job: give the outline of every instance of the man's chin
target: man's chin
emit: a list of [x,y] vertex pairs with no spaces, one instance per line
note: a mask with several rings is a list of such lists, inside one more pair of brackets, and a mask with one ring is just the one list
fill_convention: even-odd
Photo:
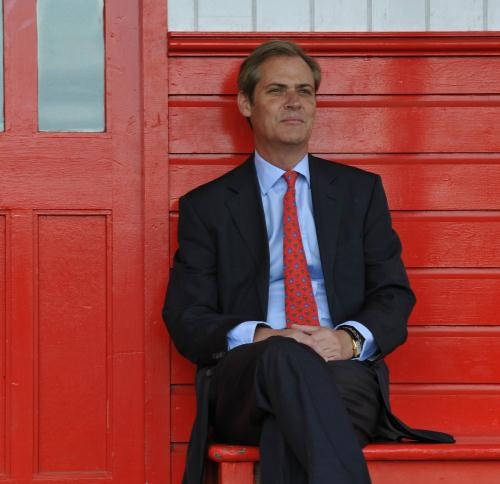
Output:
[[304,136],[285,136],[287,137],[282,137],[280,140],[282,144],[287,145],[294,146],[307,145],[308,143],[309,138]]
[[307,143],[310,137],[310,130],[304,129],[304,125],[290,125],[286,129],[281,131],[280,136],[279,136],[282,142],[287,143],[294,144],[298,144]]

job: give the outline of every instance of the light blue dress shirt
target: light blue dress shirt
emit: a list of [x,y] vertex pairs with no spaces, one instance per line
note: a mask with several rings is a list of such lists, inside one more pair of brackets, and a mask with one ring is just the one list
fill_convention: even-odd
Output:
[[[275,329],[282,329],[286,327],[284,294],[283,257],[283,230],[282,226],[283,200],[284,195],[287,190],[287,184],[283,177],[285,171],[266,161],[256,151],[255,156],[256,168],[261,194],[267,229],[270,259],[270,271],[268,309],[266,321],[247,321],[240,324],[227,333],[228,348],[232,349],[240,345],[252,343],[257,324],[264,324]],[[322,269],[312,207],[312,200],[310,186],[309,161],[307,154],[293,169],[299,173],[296,182],[296,198],[299,222],[308,268],[312,282],[312,287],[318,310],[320,325],[325,327],[334,328],[330,315]],[[349,325],[355,327],[365,338],[362,352],[359,359],[364,360],[372,357],[379,352],[371,331],[358,321],[348,321],[336,326]]]

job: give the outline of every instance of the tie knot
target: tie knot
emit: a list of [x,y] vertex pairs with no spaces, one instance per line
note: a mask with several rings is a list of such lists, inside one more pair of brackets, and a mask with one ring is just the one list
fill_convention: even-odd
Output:
[[283,176],[287,182],[288,188],[292,188],[295,186],[295,182],[298,176],[298,172],[290,170],[284,173]]

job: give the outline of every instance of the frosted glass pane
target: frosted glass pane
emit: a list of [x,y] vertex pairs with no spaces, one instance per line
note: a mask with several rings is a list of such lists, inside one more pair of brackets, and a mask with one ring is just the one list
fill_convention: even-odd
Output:
[[2,2],[0,2],[0,62],[0,131],[4,131],[4,94],[3,65],[3,17]]
[[39,131],[73,131],[97,132],[105,130],[104,101],[104,42],[103,19],[103,0],[37,0],[38,53],[38,110]]

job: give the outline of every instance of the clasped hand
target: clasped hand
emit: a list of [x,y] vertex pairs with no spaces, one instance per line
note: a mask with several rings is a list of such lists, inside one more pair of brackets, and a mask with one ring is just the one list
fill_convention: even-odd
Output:
[[272,336],[278,336],[289,337],[310,347],[326,361],[343,360],[347,360],[353,358],[353,352],[351,338],[347,332],[319,326],[299,325],[294,324],[289,328],[278,330],[270,328],[260,327],[256,329],[254,337],[254,342],[261,341]]

